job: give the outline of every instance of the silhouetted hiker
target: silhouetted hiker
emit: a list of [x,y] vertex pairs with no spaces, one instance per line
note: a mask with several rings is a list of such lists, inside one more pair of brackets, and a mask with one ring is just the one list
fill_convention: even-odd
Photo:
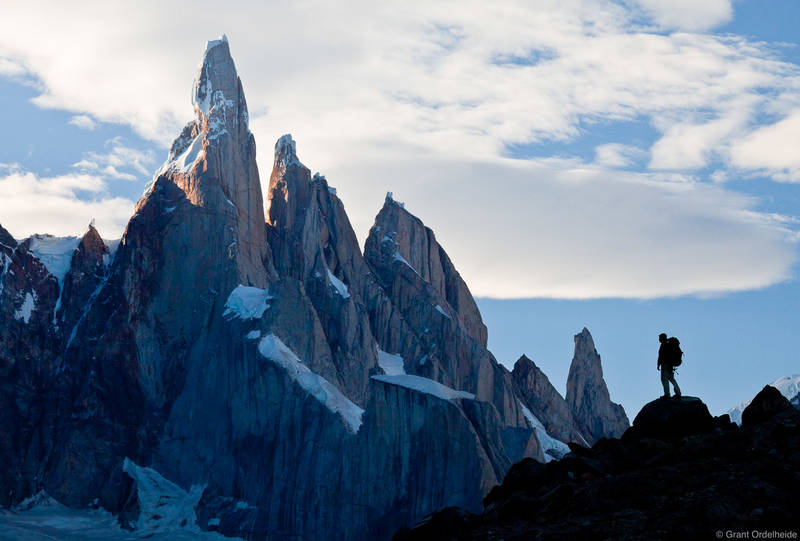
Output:
[[674,392],[676,397],[681,397],[681,392],[674,376],[674,368],[681,364],[681,357],[682,355],[677,338],[668,338],[664,332],[659,335],[660,344],[658,355],[657,367],[661,372],[661,380],[664,390],[664,398],[670,398],[669,382],[674,386]]

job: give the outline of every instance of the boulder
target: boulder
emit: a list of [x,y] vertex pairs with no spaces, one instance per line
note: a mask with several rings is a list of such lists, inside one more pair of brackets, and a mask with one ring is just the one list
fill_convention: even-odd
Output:
[[634,420],[632,428],[625,432],[623,439],[648,437],[662,439],[673,439],[692,435],[708,433],[714,429],[714,419],[709,412],[707,406],[697,397],[684,396],[677,398],[660,398],[645,405]]

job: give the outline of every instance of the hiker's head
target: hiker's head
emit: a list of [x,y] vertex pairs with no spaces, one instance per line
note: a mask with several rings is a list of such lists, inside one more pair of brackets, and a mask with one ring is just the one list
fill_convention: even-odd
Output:
[[659,335],[659,342],[664,343],[667,339],[667,335],[668,334],[662,333],[660,334]]

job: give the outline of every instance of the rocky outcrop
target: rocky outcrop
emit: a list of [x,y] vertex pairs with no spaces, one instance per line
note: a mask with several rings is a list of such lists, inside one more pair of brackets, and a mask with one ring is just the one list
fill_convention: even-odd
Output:
[[603,376],[601,360],[588,329],[584,328],[581,333],[575,335],[575,350],[568,377],[566,400],[582,435],[591,444],[605,437],[619,437],[629,427],[629,421],[621,405],[611,402],[609,392]]
[[792,408],[791,402],[785,397],[773,386],[767,385],[759,392],[753,400],[742,413],[742,427],[749,427],[760,424],[776,415]]
[[546,375],[527,356],[522,355],[515,364],[512,373],[512,379],[521,399],[530,410],[543,424],[549,434],[564,442],[572,442],[586,444],[578,429],[577,424],[566,401],[550,382]]
[[[770,383],[769,386],[776,388],[781,394],[795,404],[800,403],[800,374],[793,374],[795,375],[786,376],[779,378]],[[727,411],[732,421],[738,424],[742,424],[742,412],[750,404],[750,400],[746,400]]]
[[[590,450],[576,445],[566,458],[543,465],[528,458],[512,466],[502,484],[492,489],[484,501],[483,513],[476,515],[460,509],[447,509],[428,517],[412,530],[401,530],[393,537],[397,541],[425,539],[491,540],[510,539],[615,539],[626,540],[699,539],[720,532],[793,531],[800,508],[796,494],[797,473],[800,469],[800,412],[786,408],[748,428],[740,429],[725,416],[709,419],[706,406],[698,400],[659,400],[647,405],[623,439],[601,439]],[[674,439],[686,423],[704,430]],[[641,426],[655,427],[644,420],[654,420],[666,433],[637,429]]]
[[714,420],[704,403],[697,397],[684,396],[671,398],[660,398],[645,405],[634,420],[632,427],[623,434],[624,438],[640,437],[677,438],[710,432],[714,425]]
[[65,276],[61,294],[61,301],[57,316],[58,323],[70,333],[82,316],[90,299],[105,278],[110,255],[108,248],[93,225],[90,225],[87,231],[81,239],[72,257],[70,269]]

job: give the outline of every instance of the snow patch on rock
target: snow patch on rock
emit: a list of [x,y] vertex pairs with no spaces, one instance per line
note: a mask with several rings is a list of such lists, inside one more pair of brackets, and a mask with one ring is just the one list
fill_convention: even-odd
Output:
[[399,251],[396,251],[393,257],[395,261],[399,261],[407,266],[419,276],[421,276],[417,270],[401,255]]
[[451,319],[451,317],[441,306],[437,304],[435,307],[435,308],[438,312],[444,316],[449,319]]
[[400,355],[387,353],[379,348],[378,351],[378,363],[380,367],[386,375],[393,376],[406,374],[404,367],[404,359]]
[[244,320],[258,319],[262,317],[264,312],[269,308],[267,301],[273,298],[268,294],[267,290],[249,286],[245,286],[240,284],[231,292],[225,304],[224,309],[223,316],[229,319],[238,318]]
[[63,285],[63,281],[70,268],[73,255],[81,240],[81,237],[56,237],[52,235],[41,235],[37,234],[30,237],[30,252],[44,264],[50,274],[57,278],[59,286]]
[[346,299],[350,297],[349,291],[346,285],[340,280],[328,269],[327,273],[331,286],[334,287],[337,292],[342,298]]
[[177,157],[170,163],[169,168],[185,174],[189,173],[204,155],[203,144],[204,135],[201,131],[195,137],[185,151]]
[[544,456],[545,462],[549,462],[554,459],[560,459],[570,452],[568,445],[561,441],[549,435],[546,430],[542,422],[521,402],[518,403],[522,409],[523,415],[528,422],[530,426],[535,432]]
[[475,399],[475,395],[469,392],[453,389],[434,380],[424,377],[406,374],[400,375],[378,375],[372,376],[372,379],[383,382],[404,387],[419,392],[431,395],[444,400],[471,399]]
[[338,389],[324,378],[313,372],[299,359],[297,355],[274,334],[269,334],[260,341],[258,348],[259,353],[265,358],[274,362],[283,368],[295,382],[331,411],[339,415],[344,421],[347,427],[355,434],[361,426],[364,410],[350,400]]
[[16,320],[23,320],[25,324],[28,324],[31,316],[36,304],[37,296],[35,292],[27,292],[23,302],[19,309],[16,310],[14,316]]
[[188,492],[165,478],[153,469],[139,466],[126,457],[123,462],[123,470],[135,481],[140,510],[139,518],[136,524],[137,530],[149,532],[159,531],[182,530],[200,533],[201,531],[197,523],[195,509],[201,498],[206,485],[193,485]]

